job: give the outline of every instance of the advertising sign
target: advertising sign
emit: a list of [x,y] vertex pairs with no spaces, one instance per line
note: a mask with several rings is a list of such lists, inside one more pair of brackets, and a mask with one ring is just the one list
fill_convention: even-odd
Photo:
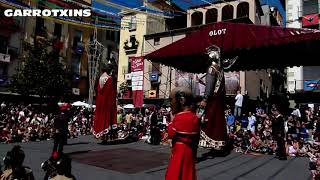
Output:
[[320,80],[305,80],[304,83],[304,91],[319,91],[320,89]]
[[131,75],[132,85],[133,99],[133,103],[135,107],[142,107],[143,103],[144,93],[143,89],[144,71],[144,58],[142,57],[131,57]]

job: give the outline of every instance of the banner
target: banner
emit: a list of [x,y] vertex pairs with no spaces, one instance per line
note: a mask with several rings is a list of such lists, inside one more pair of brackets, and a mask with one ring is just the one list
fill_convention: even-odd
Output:
[[132,83],[133,101],[133,105],[136,107],[142,107],[143,105],[144,92],[143,89],[144,71],[144,58],[142,57],[130,57],[131,63],[131,77]]
[[318,13],[316,14],[304,15],[302,18],[302,27],[305,27],[313,25],[318,25],[319,23],[319,17]]
[[304,91],[319,91],[320,89],[320,80],[305,80],[304,83]]

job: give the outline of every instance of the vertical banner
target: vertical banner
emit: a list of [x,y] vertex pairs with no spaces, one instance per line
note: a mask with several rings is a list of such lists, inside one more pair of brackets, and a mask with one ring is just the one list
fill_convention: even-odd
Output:
[[133,101],[133,105],[136,107],[142,107],[143,105],[144,92],[143,89],[144,71],[144,57],[132,57],[130,58],[131,62],[131,77],[132,83]]

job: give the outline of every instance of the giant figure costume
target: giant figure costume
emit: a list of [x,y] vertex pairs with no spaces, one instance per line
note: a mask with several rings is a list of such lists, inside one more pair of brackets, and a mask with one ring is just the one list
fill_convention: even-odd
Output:
[[103,73],[99,79],[99,81],[96,93],[96,107],[94,120],[93,127],[93,131],[94,135],[98,138],[108,133],[111,129],[115,129],[117,126],[117,119],[116,92],[116,88],[112,74],[112,72],[113,68],[111,64],[109,64],[102,69]]
[[230,67],[234,63],[236,59],[234,59],[231,61],[227,60],[222,63],[220,56],[220,49],[216,46],[210,46],[207,50],[209,57],[212,62],[208,69],[206,79],[206,85],[204,101],[206,102],[204,117],[205,121],[205,127],[202,128],[201,135],[201,139],[199,144],[201,147],[212,148],[216,150],[223,150],[226,144],[227,136],[227,132],[225,115],[224,111],[225,105],[225,82],[224,73],[223,69],[227,66]]

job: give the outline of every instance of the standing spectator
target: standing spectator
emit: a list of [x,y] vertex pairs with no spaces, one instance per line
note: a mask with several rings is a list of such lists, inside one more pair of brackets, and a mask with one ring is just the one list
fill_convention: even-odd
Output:
[[125,120],[126,120],[127,128],[130,129],[131,128],[131,124],[133,119],[133,115],[130,109],[129,111],[126,115]]
[[158,119],[155,107],[151,108],[150,111],[151,112],[150,119],[151,123],[150,132],[151,137],[150,141],[151,141],[150,143],[154,145],[159,145],[161,140],[160,130],[157,124],[158,124]]
[[117,117],[117,123],[119,127],[122,123],[122,117],[123,119],[122,115],[122,113],[123,115],[122,110],[118,110]]
[[277,143],[277,147],[276,156],[280,160],[287,160],[286,154],[285,143],[284,134],[285,136],[284,129],[284,119],[281,114],[280,114],[278,109],[273,109],[273,115],[272,130],[273,136]]
[[227,122],[228,132],[230,133],[234,131],[235,118],[231,112],[232,111],[229,111],[227,117],[226,118]]
[[240,117],[241,113],[241,111],[243,103],[243,95],[239,92],[241,91],[237,91],[237,94],[235,98],[235,103],[234,116],[236,117]]
[[256,118],[251,112],[249,112],[248,121],[248,130],[250,130],[253,134],[255,132],[255,128]]
[[293,109],[292,115],[297,116],[295,117],[301,118],[301,113],[300,112],[299,107],[300,106],[296,105],[294,111]]
[[245,114],[243,114],[241,118],[241,128],[245,130],[247,130],[248,124],[248,116],[247,118]]
[[318,116],[317,119],[315,123],[315,128],[314,139],[319,142],[320,140],[320,119]]

